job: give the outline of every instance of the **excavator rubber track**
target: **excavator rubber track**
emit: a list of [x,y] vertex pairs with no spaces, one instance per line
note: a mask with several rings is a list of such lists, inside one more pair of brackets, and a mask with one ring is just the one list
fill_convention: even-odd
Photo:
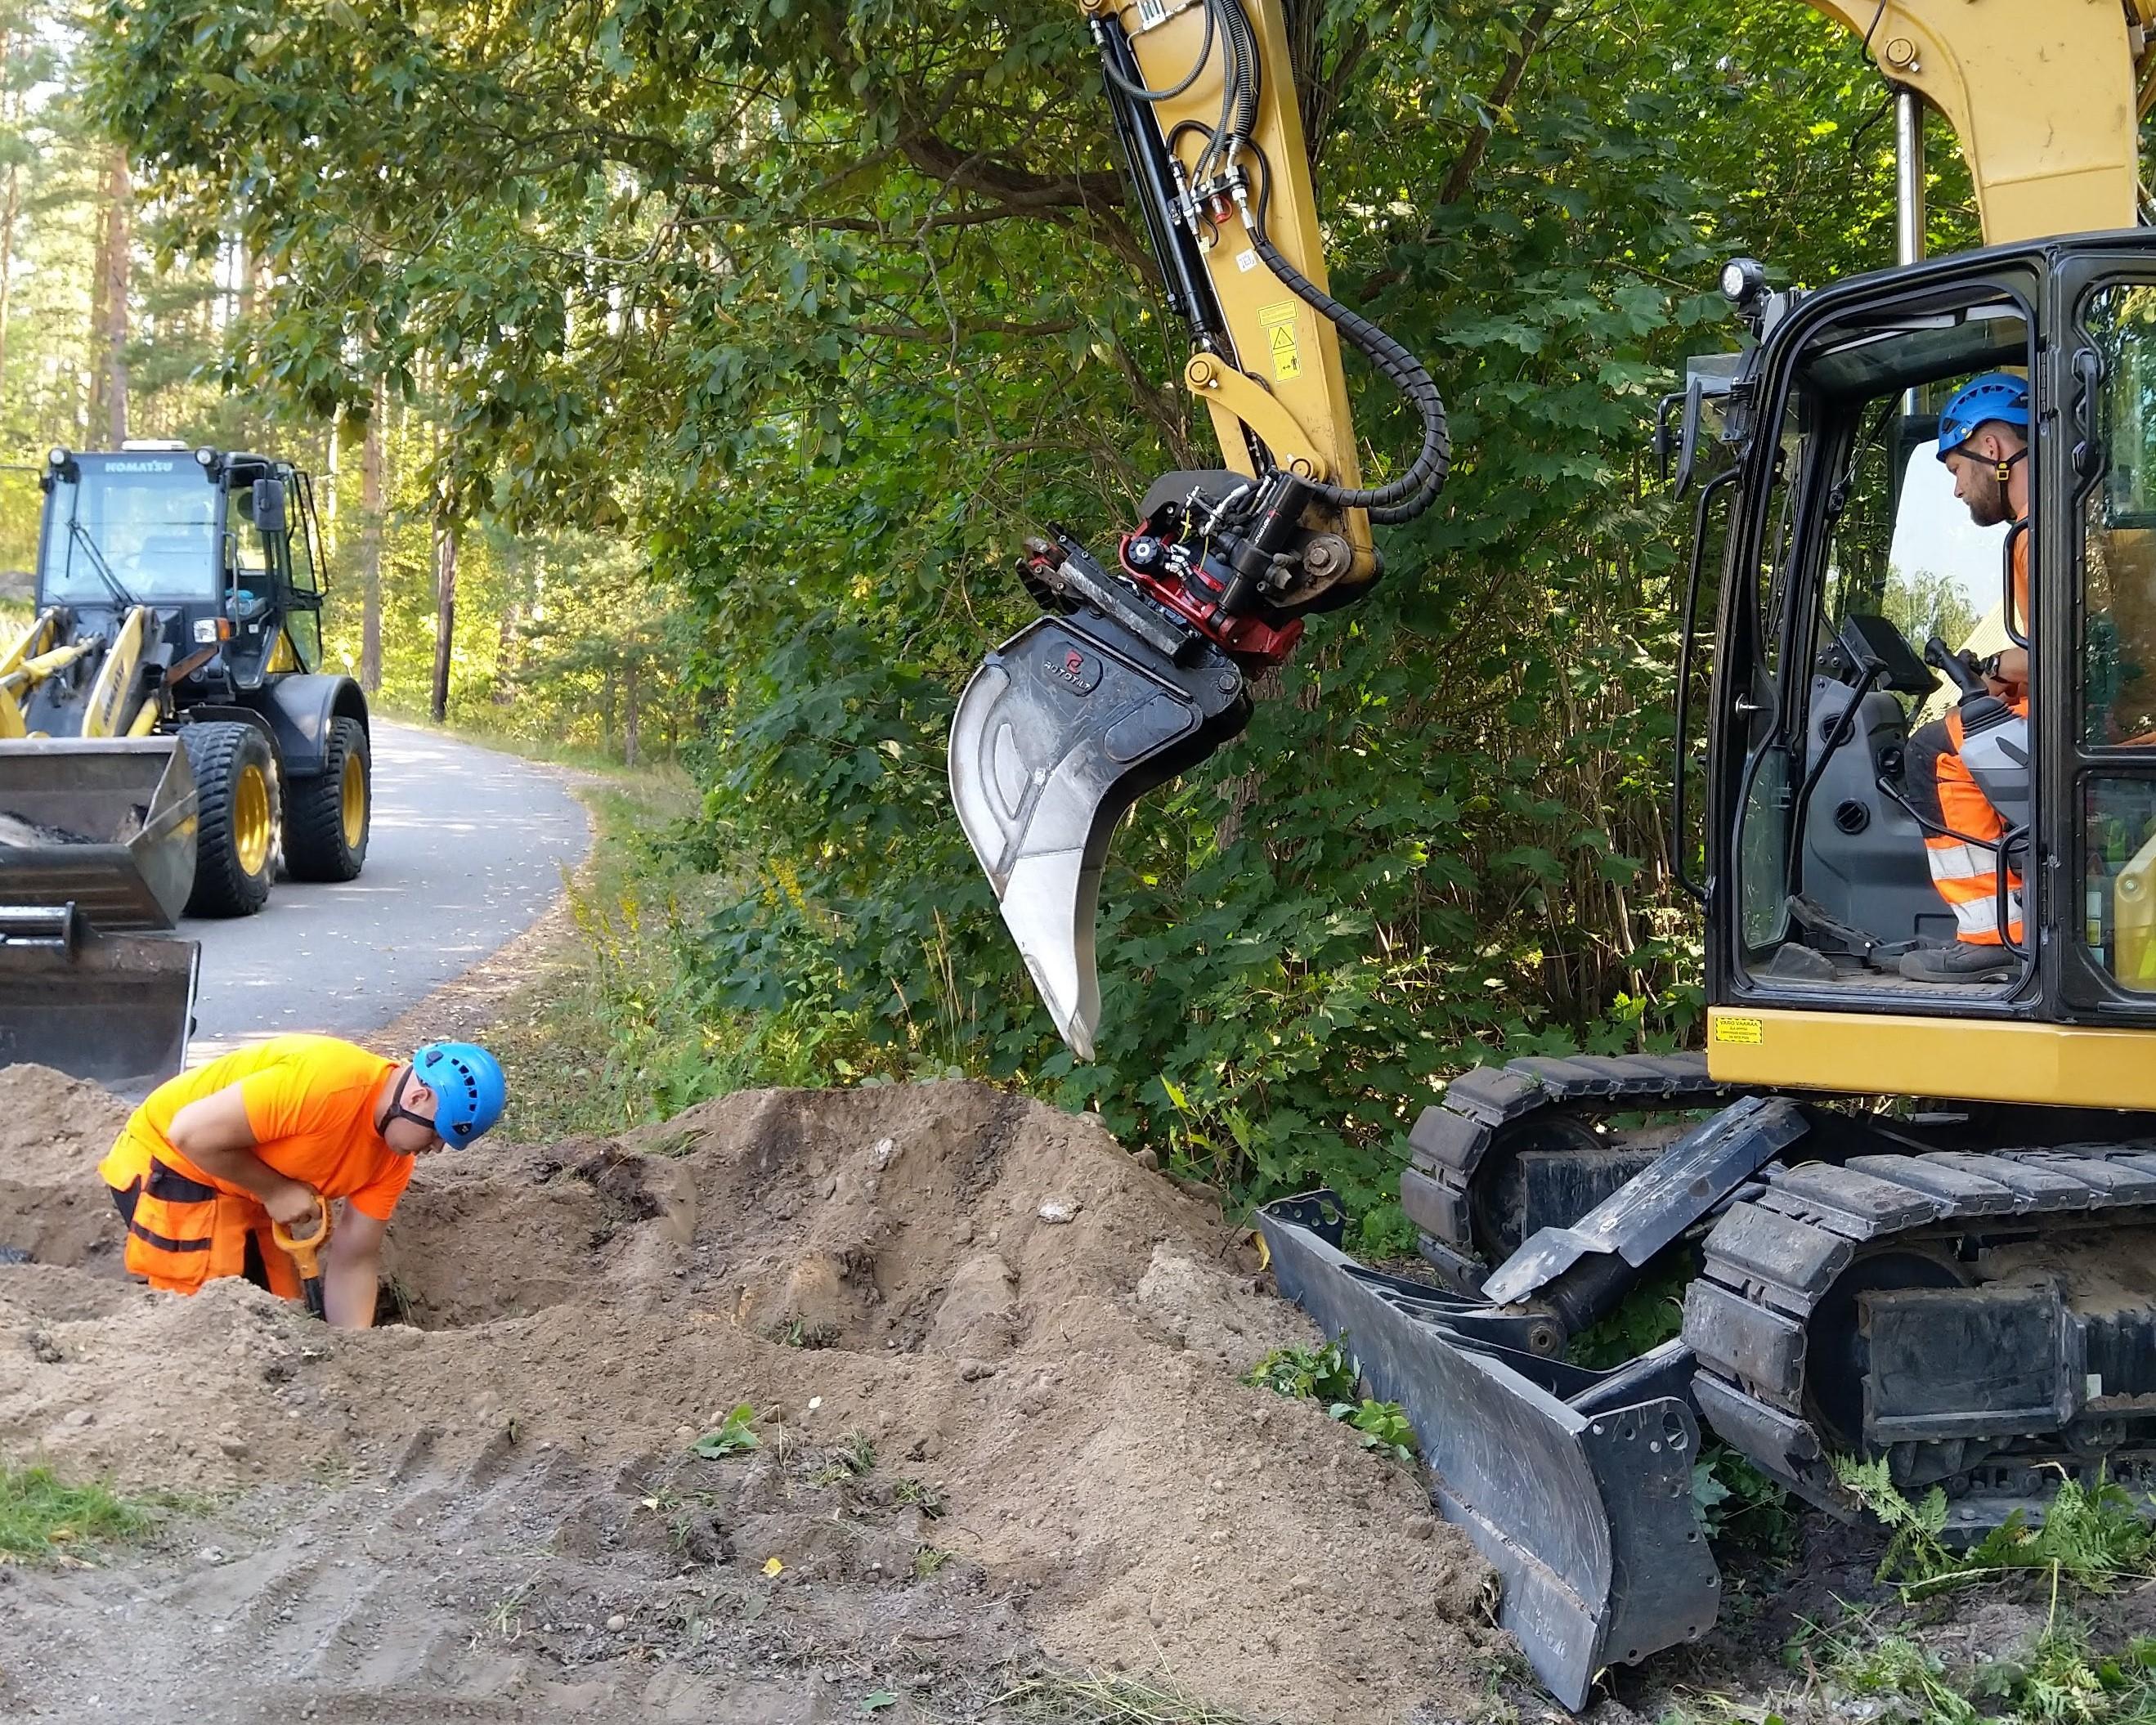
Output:
[[1721,1106],[1750,1092],[1710,1079],[1704,1055],[1674,1054],[1613,1056],[1523,1057],[1499,1066],[1476,1067],[1450,1081],[1441,1101],[1424,1109],[1409,1136],[1410,1162],[1399,1177],[1402,1208],[1421,1231],[1421,1255],[1458,1292],[1476,1294],[1489,1271],[1543,1224],[1568,1224],[1653,1163],[1672,1136],[1666,1127],[1613,1132],[1602,1123],[1608,1116],[1638,1111],[1677,1112]]
[[1700,1413],[1717,1435],[1810,1502],[1846,1517],[1858,1507],[1835,1476],[1830,1454],[1883,1450],[1904,1489],[1946,1488],[1955,1530],[1974,1536],[1999,1524],[2013,1509],[2039,1515],[2048,1491],[2040,1474],[2134,1471],[2156,1428],[2156,1288],[2146,1269],[2156,1248],[2156,1142],[1992,1152],[1854,1156],[1845,1163],[1773,1163],[1725,1209],[1704,1240],[1702,1274],[1687,1287],[1683,1337],[1699,1363],[1692,1386]]

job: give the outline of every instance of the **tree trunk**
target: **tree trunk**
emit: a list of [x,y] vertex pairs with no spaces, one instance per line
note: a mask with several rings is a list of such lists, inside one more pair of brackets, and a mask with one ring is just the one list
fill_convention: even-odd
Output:
[[382,607],[381,571],[384,526],[384,441],[388,403],[384,385],[377,379],[374,385],[371,410],[366,424],[362,456],[362,516],[359,557],[362,614],[359,674],[362,687],[370,694],[378,692],[382,678]]
[[513,704],[515,695],[515,681],[521,665],[521,640],[518,629],[521,606],[513,599],[504,605],[500,620],[496,671],[492,697],[494,705],[503,707]]
[[613,667],[610,666],[603,672],[600,696],[599,709],[602,729],[602,752],[609,756],[613,751],[617,673]]
[[451,660],[454,635],[458,545],[456,528],[449,516],[446,502],[435,516],[434,536],[437,626],[430,714],[435,724],[445,723],[450,684]]
[[[7,171],[4,193],[0,193],[0,388],[3,388],[13,283],[13,259],[16,228],[21,212],[21,177],[19,163],[11,162]],[[14,66],[17,38],[11,30],[5,38],[4,53],[0,53],[0,73],[8,81],[4,110],[11,125],[19,125],[23,114],[24,95],[15,85]]]
[[625,661],[623,670],[624,685],[624,763],[633,768],[638,763],[639,747],[639,713],[638,665],[633,658]]
[[127,339],[131,253],[131,192],[128,165],[124,150],[114,149],[105,177],[105,229],[103,249],[105,324],[100,334],[105,357],[106,434],[111,447],[117,448],[128,436],[129,403],[126,349]]

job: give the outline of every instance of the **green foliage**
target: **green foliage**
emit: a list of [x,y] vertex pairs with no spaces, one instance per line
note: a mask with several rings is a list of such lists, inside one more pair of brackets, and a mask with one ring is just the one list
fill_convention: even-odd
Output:
[[1315,1348],[1291,1347],[1272,1350],[1243,1374],[1240,1382],[1291,1399],[1313,1399],[1324,1403],[1329,1418],[1348,1425],[1359,1433],[1362,1448],[1383,1452],[1401,1461],[1412,1461],[1417,1450],[1416,1439],[1399,1404],[1359,1396],[1359,1367],[1343,1352],[1344,1337]]
[[[1240,742],[1132,814],[1102,886],[1105,1029],[1091,1065],[1056,1043],[947,805],[942,750],[956,693],[983,649],[1028,615],[1006,568],[1026,531],[1062,518],[1101,541],[1160,471],[1213,461],[1122,198],[1083,23],[1061,0],[715,6],[694,0],[294,8],[264,0],[110,0],[90,59],[89,110],[136,147],[166,264],[196,262],[235,242],[276,264],[222,371],[239,394],[324,420],[371,415],[378,389],[412,447],[390,553],[389,684],[403,692],[431,642],[422,567],[433,515],[468,522],[473,604],[514,629],[459,633],[463,687],[625,742],[633,689],[680,743],[701,800],[671,868],[712,875],[712,901],[670,905],[661,939],[609,900],[586,907],[617,1042],[598,1085],[620,1119],[737,1085],[972,1074],[1084,1108],[1176,1169],[1258,1200],[1325,1181],[1343,1192],[1366,1252],[1412,1243],[1394,1194],[1409,1123],[1445,1077],[1492,1053],[1670,1048],[1697,1023],[1699,958],[1664,830],[1680,520],[1646,479],[1645,423],[1686,352],[1732,345],[1712,272],[1739,249],[1811,282],[1892,258],[1891,127],[1863,128],[1880,92],[1845,33],[1787,0],[1579,9],[1536,42],[1509,101],[1494,102],[1531,9],[1526,0],[1346,0],[1296,12],[1333,283],[1427,356],[1450,403],[1457,458],[1444,506],[1385,538],[1386,581],[1355,608],[1318,619]],[[1401,402],[1358,365],[1352,384],[1373,474],[1396,470],[1410,430]],[[1969,236],[1958,165],[1938,151],[1934,248]]]
[[1417,1452],[1417,1440],[1399,1403],[1364,1398],[1354,1402],[1338,1402],[1327,1408],[1328,1417],[1349,1425],[1359,1433],[1362,1448],[1382,1452],[1400,1461],[1412,1461]]
[[44,1466],[0,1464],[0,1558],[43,1559],[62,1557],[82,1558],[102,1544],[141,1536],[156,1523],[154,1506],[121,1497],[100,1483],[68,1483]]
[[762,1439],[751,1429],[755,1415],[752,1404],[743,1402],[732,1409],[718,1428],[697,1437],[691,1447],[696,1455],[707,1458],[717,1458],[760,1447]]
[[1317,1348],[1291,1347],[1272,1350],[1242,1375],[1240,1381],[1247,1385],[1267,1389],[1289,1399],[1313,1399],[1332,1404],[1353,1399],[1358,1384],[1358,1371],[1346,1357],[1340,1341],[1329,1341]]
[[2035,1574],[2100,1591],[2126,1578],[2156,1575],[2156,1537],[2131,1494],[2114,1482],[2101,1480],[2091,1488],[2071,1478],[2061,1481],[2039,1526],[2032,1528],[2017,1509],[2003,1525],[1964,1551],[1952,1550],[1942,1542],[1949,1508],[1943,1491],[1935,1486],[1913,1504],[1893,1485],[1885,1456],[1866,1462],[1839,1455],[1834,1461],[1838,1481],[1892,1533],[1878,1574],[1912,1599],[2020,1574]]
[[1869,1640],[1853,1633],[1826,1636],[1826,1678],[1840,1691],[1887,1703],[1891,1716],[1924,1725],[1974,1725],[1980,1719],[2015,1725],[2141,1725],[2156,1717],[2156,1640],[2134,1636],[2117,1653],[2100,1653],[2081,1628],[2053,1624],[2029,1646],[1956,1669],[1912,1635],[1895,1633]]
[[1764,1474],[1741,1453],[1719,1442],[1708,1442],[1692,1471],[1692,1497],[1709,1537],[1719,1544],[1742,1547],[1779,1563],[1792,1554],[1797,1522],[1786,1489]]

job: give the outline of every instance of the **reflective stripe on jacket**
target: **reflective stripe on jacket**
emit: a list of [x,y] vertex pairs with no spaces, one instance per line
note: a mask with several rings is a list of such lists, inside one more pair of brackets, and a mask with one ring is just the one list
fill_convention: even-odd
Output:
[[125,1127],[98,1169],[126,1227],[125,1267],[162,1290],[192,1295],[207,1281],[248,1274],[250,1242],[269,1290],[285,1297],[298,1297],[300,1286],[290,1258],[272,1242],[268,1212],[251,1197],[224,1191],[179,1171],[159,1158],[156,1148]]

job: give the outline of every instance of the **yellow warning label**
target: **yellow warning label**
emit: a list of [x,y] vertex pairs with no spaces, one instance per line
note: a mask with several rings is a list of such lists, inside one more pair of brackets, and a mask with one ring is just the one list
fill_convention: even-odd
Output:
[[1296,305],[1291,300],[1260,307],[1258,315],[1261,327],[1265,331],[1275,381],[1286,381],[1300,376],[1300,357],[1296,331]]
[[1763,1022],[1757,1018],[1717,1014],[1714,1021],[1714,1039],[1719,1042],[1745,1045],[1760,1045],[1763,1040]]

